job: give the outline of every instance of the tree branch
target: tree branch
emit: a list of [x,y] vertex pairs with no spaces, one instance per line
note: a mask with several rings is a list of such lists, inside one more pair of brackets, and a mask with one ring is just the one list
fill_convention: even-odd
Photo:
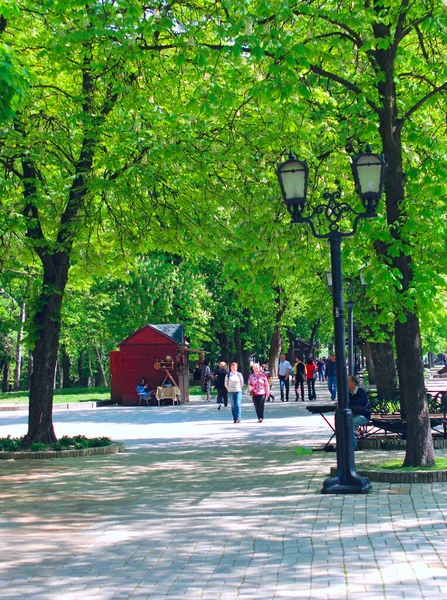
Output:
[[[342,77],[324,69],[316,65],[309,65],[309,67],[313,72],[339,84],[357,95],[363,94],[362,89],[355,84]],[[378,114],[380,113],[380,110],[376,104],[366,96],[366,100],[369,106]]]
[[447,81],[430,91],[411,107],[403,116],[401,120],[402,122],[406,120],[424,104],[431,98],[441,92],[447,89]]

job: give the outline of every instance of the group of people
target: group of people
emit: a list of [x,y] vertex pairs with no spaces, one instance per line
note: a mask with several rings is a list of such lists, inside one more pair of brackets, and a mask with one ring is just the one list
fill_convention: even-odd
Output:
[[[214,386],[217,391],[217,409],[220,410],[222,405],[226,408],[230,402],[234,423],[241,423],[242,390],[244,385],[244,379],[242,374],[238,370],[238,362],[232,362],[229,371],[226,363],[222,361],[219,366],[214,376]],[[264,416],[264,409],[265,401],[270,397],[270,380],[269,375],[257,362],[252,365],[252,373],[248,379],[248,384],[249,392],[252,398],[259,424],[263,422]],[[206,366],[204,372],[204,383],[206,384],[207,374]],[[205,401],[209,401],[209,395]],[[209,375],[211,383],[211,372]]]
[[317,379],[321,382],[326,381],[332,400],[336,399],[337,390],[335,354],[331,354],[327,360],[325,357],[316,359],[308,358],[305,363],[301,358],[296,357],[293,367],[286,358],[285,354],[281,354],[279,364],[278,373],[280,384],[281,401],[289,402],[290,382],[291,375],[294,383],[295,395],[295,401],[298,401],[301,393],[301,401],[305,400],[304,384],[306,381],[309,401],[316,400],[315,382]]

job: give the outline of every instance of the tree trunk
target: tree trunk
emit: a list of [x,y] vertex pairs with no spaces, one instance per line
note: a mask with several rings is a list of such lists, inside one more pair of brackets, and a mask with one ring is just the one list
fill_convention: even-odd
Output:
[[25,389],[29,390],[30,388],[31,382],[31,378],[33,371],[33,355],[31,351],[30,351],[28,355],[28,360],[27,379],[27,388]]
[[312,328],[311,335],[309,343],[309,348],[306,354],[306,359],[313,358],[314,358],[314,354],[315,340],[318,329],[322,319],[318,319],[314,324]]
[[375,377],[377,386],[377,392],[380,394],[388,391],[397,389],[397,376],[392,342],[391,338],[385,342],[381,343],[369,343],[372,361],[374,366]]
[[98,363],[99,375],[100,373],[101,379],[100,386],[105,387],[109,386],[108,385],[107,377],[104,368],[102,360],[102,351],[101,353],[97,347],[95,349],[97,357]]
[[58,360],[57,363],[57,387],[60,389],[64,388],[63,387],[63,368],[60,360]]
[[[407,308],[408,293],[413,284],[412,261],[411,255],[402,253],[402,241],[401,233],[406,217],[404,205],[405,187],[402,158],[402,144],[401,133],[405,121],[398,117],[398,103],[395,80],[395,62],[398,45],[394,44],[386,49],[375,49],[374,55],[382,74],[377,83],[378,90],[381,101],[381,108],[378,113],[380,122],[379,131],[382,141],[384,156],[388,166],[385,179],[386,209],[387,221],[391,236],[396,240],[391,255],[392,267],[399,270],[401,274],[401,287],[398,291],[402,298],[402,317],[395,322],[395,335],[399,376],[401,408],[406,411],[408,419],[407,425],[408,435],[406,449],[405,466],[430,466],[434,464],[434,452],[425,387],[421,341],[416,307]],[[377,39],[394,36],[396,38],[402,34],[405,21],[401,20],[398,26],[399,31],[392,33],[389,25],[379,21],[372,26]],[[384,253],[388,255],[388,247],[384,246]],[[399,255],[394,251],[399,247]]]
[[22,344],[24,332],[24,328],[26,313],[26,305],[23,300],[20,306],[20,326],[17,338],[16,357],[16,362],[14,376],[14,391],[19,391],[20,389],[21,372],[22,366]]
[[62,252],[52,256],[46,255],[43,260],[44,272],[42,290],[39,296],[37,304],[40,308],[34,316],[32,326],[36,334],[33,355],[33,372],[31,377],[30,388],[28,431],[23,441],[23,446],[28,446],[32,442],[54,443],[56,439],[52,420],[54,379],[58,352],[61,321],[60,315],[63,295],[67,281],[70,262],[68,254]]
[[269,367],[270,373],[272,377],[278,377],[278,365],[283,341],[281,335],[281,329],[280,325],[276,325],[271,338],[270,346]]
[[70,371],[71,363],[70,358],[67,353],[65,346],[62,346],[61,351],[61,362],[63,374],[63,388],[72,388],[72,383],[70,377]]
[[363,346],[363,350],[366,361],[366,366],[368,374],[368,379],[369,385],[376,385],[376,377],[375,366],[373,360],[370,343],[366,342]]
[[234,333],[235,355],[235,360],[238,364],[239,372],[242,368],[243,363],[242,348],[240,334],[240,329],[237,325],[234,329]]
[[221,360],[227,363],[227,366],[230,362],[230,344],[228,334],[225,332],[219,332],[215,334],[220,348],[220,356]]
[[249,311],[245,308],[243,312],[244,316],[244,321],[242,329],[241,343],[242,355],[242,374],[246,383],[250,374],[250,351],[248,347],[248,342],[250,323]]
[[10,364],[9,359],[4,360],[3,368],[2,389],[3,392],[8,392],[9,390],[9,384]]
[[84,354],[85,353],[81,352],[78,357],[77,363],[78,377],[78,383],[79,387],[88,387],[88,377],[85,377],[85,373]]
[[288,338],[288,343],[289,345],[287,353],[287,360],[291,363],[289,364],[294,365],[295,361],[295,354],[294,350],[295,336],[292,330],[289,329],[287,334]]

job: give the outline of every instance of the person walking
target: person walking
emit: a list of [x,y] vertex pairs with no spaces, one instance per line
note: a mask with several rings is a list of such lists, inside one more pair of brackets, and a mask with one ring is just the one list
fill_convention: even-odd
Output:
[[206,395],[205,402],[210,402],[211,380],[211,372],[208,361],[203,361],[201,381],[203,393]]
[[[278,374],[279,376],[280,387],[281,401],[289,401],[289,393],[290,383],[289,379],[291,370],[292,368],[290,362],[286,360],[285,354],[281,354],[280,357]],[[284,389],[285,391],[285,399],[284,396]]]
[[320,357],[317,362],[316,367],[317,365],[318,376],[318,380],[319,382],[323,382],[324,380],[324,372],[325,364],[321,357]]
[[238,371],[238,363],[236,362],[231,363],[230,372],[226,374],[225,381],[225,386],[228,392],[228,398],[231,403],[232,412],[234,423],[241,423],[241,417],[242,390],[244,383],[243,375]]
[[317,375],[317,371],[316,366],[313,360],[309,358],[305,366],[306,372],[306,376],[308,391],[308,397],[309,401],[316,400],[315,382]]
[[270,396],[270,388],[268,380],[264,372],[262,372],[258,363],[254,363],[252,366],[253,372],[249,377],[248,381],[249,391],[252,398],[256,413],[258,418],[258,422],[262,423],[264,416],[264,412],[265,400]]
[[274,402],[275,398],[271,391],[272,387],[271,382],[271,376],[270,371],[268,367],[268,364],[263,364],[261,368],[261,371],[266,375],[269,386],[270,393],[268,397],[266,398],[266,402]]
[[228,392],[225,386],[225,379],[228,372],[227,364],[223,361],[219,363],[219,367],[216,372],[214,382],[214,386],[217,391],[217,397],[216,401],[217,405],[217,410],[220,410],[223,402],[225,409],[228,405]]
[[336,400],[337,390],[336,367],[336,358],[334,354],[331,354],[326,364],[326,374],[328,389],[331,395],[331,399],[334,401]]
[[304,402],[304,383],[306,375],[306,371],[305,366],[301,358],[297,357],[294,367],[294,376],[295,394],[296,396],[295,401],[299,401],[299,390],[301,390],[301,398]]

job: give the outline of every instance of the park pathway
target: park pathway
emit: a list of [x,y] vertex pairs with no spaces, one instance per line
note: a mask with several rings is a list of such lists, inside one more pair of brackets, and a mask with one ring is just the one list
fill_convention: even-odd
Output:
[[[296,445],[325,443],[329,432],[320,416],[310,416],[301,402],[267,404],[265,422],[258,425],[248,397],[244,399],[242,424],[234,425],[228,410],[217,411],[214,404],[197,403],[173,408],[111,408],[58,412],[55,416],[56,434],[108,435],[125,442],[128,452],[119,455],[38,461],[0,461],[0,599],[5,600],[170,600],[264,600],[302,598],[336,600],[443,598],[447,589],[447,484],[406,485],[376,484],[368,496],[323,496],[318,492],[336,457],[321,452],[301,457],[293,453]],[[0,413],[0,435],[25,433],[26,413]],[[357,463],[369,455],[369,451],[356,453]],[[318,386],[320,399],[326,399],[322,386]]]

